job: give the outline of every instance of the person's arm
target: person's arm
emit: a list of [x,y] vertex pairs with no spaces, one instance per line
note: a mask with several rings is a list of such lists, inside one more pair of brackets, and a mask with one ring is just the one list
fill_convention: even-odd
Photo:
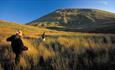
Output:
[[12,40],[14,36],[10,36],[10,37],[5,40],[7,41],[12,41]]

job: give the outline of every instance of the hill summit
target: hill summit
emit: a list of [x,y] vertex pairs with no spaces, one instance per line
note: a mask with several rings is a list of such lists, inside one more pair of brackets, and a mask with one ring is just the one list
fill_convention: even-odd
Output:
[[[107,28],[107,32],[110,31],[114,32],[113,31],[113,29],[115,25],[115,13],[113,13],[106,11],[95,9],[59,9],[55,11],[50,13],[49,14],[44,16],[40,18],[35,20],[28,23],[26,24],[30,25],[42,27],[49,27],[47,28],[51,27],[49,28],[55,27],[60,27],[65,29],[66,27],[66,30],[77,31],[86,31],[88,32],[97,30],[99,31],[101,31],[97,29],[100,29],[106,32],[105,28],[106,30]],[[55,29],[57,28],[53,28]]]

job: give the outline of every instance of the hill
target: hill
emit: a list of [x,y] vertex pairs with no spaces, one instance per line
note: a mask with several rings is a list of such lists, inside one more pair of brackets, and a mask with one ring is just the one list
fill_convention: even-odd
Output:
[[47,32],[48,33],[53,31],[54,33],[57,31],[53,30],[55,31],[51,30],[50,30],[43,28],[39,28],[32,26],[30,26],[22,24],[18,24],[14,22],[4,21],[6,20],[0,20],[0,38],[8,37],[9,36],[13,34],[16,34],[14,33],[18,30],[22,30],[25,36],[26,35],[32,37],[37,37],[43,33],[43,32]]
[[95,9],[59,9],[55,11],[50,13],[49,14],[44,16],[40,18],[35,20],[28,23],[27,24],[27,25],[31,25],[41,27],[46,27],[50,29],[59,30],[69,31],[80,32],[92,32],[107,33],[115,33],[114,29],[115,30],[114,26],[115,28],[115,13],[113,13],[101,10]]

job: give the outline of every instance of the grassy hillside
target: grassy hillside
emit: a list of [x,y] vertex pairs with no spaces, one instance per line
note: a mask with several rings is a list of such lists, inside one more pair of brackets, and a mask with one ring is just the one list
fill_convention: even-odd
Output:
[[[1,21],[0,22],[0,63],[0,70],[41,70],[97,70],[108,69],[106,70],[114,69],[115,61],[114,52],[115,54],[115,34],[105,34],[97,33],[99,34],[93,33],[88,33],[72,32],[60,31],[52,30],[44,28],[40,28],[26,25],[17,24],[13,22]],[[9,43],[5,41],[6,38],[15,33],[17,29],[21,29],[24,33],[23,39],[24,45],[26,45],[29,49],[28,51],[24,52],[23,52],[20,63],[19,65],[15,65],[14,62],[15,56],[12,51],[11,47]],[[40,37],[40,35],[44,32],[46,32],[46,41],[43,41]]]
[[31,22],[30,22],[26,24],[35,26],[44,27],[49,27],[47,28],[52,29],[53,26],[53,29],[57,30],[61,30],[60,27],[59,27],[60,25],[62,29],[63,27],[62,31],[64,29],[67,31],[82,32],[92,32],[107,33],[115,33],[114,29],[115,30],[114,26],[115,28],[115,13],[113,13],[101,10],[95,9],[59,9],[55,11],[50,13],[50,14],[44,16]]

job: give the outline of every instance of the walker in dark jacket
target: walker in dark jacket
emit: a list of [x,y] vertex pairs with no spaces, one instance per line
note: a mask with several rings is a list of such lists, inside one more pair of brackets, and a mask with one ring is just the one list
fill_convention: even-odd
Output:
[[[12,49],[16,56],[15,61],[16,64],[18,64],[20,60],[20,56],[23,50],[26,50],[27,50],[27,47],[25,47],[19,35],[17,34],[15,35],[10,36],[12,37],[6,38],[8,39],[6,40],[11,42]],[[25,48],[26,48],[26,49],[25,49]]]

